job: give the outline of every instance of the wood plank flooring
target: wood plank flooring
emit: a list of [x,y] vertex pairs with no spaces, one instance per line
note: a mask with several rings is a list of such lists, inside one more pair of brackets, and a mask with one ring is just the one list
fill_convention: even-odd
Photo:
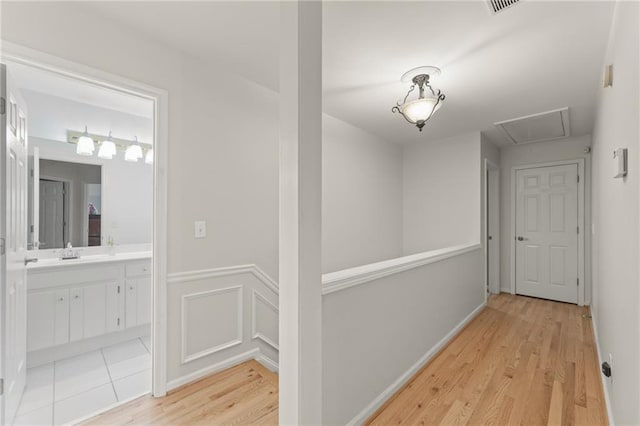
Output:
[[89,425],[141,425],[146,424],[199,425],[247,425],[251,424],[278,425],[278,376],[255,361],[251,360],[172,391],[166,397],[160,398],[144,396],[93,418],[84,424]]
[[[488,305],[464,330],[368,421],[374,425],[408,424],[415,425],[452,424],[487,425],[607,425],[589,310],[573,305],[519,296],[501,294],[490,298]],[[278,424],[278,377],[255,361],[249,361],[172,391],[164,398],[143,397],[89,420],[88,425],[195,424],[221,425]]]
[[375,425],[407,424],[424,425],[440,424],[471,425],[606,425],[607,421],[589,310],[585,307],[527,297],[501,294],[491,297],[486,308],[443,350],[369,419],[368,424]]

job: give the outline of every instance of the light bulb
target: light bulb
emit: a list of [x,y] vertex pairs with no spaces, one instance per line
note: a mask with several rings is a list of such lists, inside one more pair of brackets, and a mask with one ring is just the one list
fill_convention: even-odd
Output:
[[143,157],[142,150],[142,149],[138,143],[137,136],[135,139],[135,144],[130,145],[126,150],[125,153],[125,161],[133,162],[137,162],[139,159]]
[[92,156],[95,149],[95,145],[93,140],[88,134],[87,130],[87,126],[85,126],[85,130],[82,136],[79,137],[78,142],[76,148],[76,153],[85,156]]
[[98,153],[98,157],[106,159],[112,159],[116,152],[116,147],[114,143],[111,139],[111,133],[110,131],[108,139],[103,141],[100,146]]
[[153,149],[149,149],[146,154],[145,157],[145,163],[148,164],[153,164],[154,158],[154,153]]

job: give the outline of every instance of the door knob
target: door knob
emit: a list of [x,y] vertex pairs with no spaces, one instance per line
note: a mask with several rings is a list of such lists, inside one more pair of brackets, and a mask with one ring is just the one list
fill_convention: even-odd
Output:
[[24,263],[25,266],[30,263],[34,263],[38,262],[38,258],[26,258],[25,256]]
[[527,238],[520,236],[518,236],[517,239],[519,241],[523,241],[527,240]]

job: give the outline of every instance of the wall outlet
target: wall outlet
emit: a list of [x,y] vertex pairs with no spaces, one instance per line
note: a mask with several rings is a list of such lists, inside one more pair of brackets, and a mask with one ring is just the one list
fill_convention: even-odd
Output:
[[206,236],[206,222],[204,221],[194,221],[195,238],[205,238]]

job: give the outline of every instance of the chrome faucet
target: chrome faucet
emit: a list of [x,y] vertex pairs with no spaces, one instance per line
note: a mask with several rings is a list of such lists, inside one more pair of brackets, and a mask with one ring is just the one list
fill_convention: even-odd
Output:
[[72,244],[69,241],[65,250],[64,248],[61,253],[61,260],[77,259],[80,257],[79,254],[78,250],[73,250]]

